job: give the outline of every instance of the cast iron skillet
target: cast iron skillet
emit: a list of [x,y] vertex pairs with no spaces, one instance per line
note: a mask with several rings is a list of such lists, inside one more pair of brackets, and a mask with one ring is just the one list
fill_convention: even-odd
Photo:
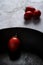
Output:
[[17,27],[19,28],[15,27],[17,28],[9,28],[0,30],[0,55],[2,53],[6,53],[7,50],[8,52],[7,48],[8,50],[7,45],[7,44],[10,38],[16,35],[20,38],[21,42],[21,51],[24,52],[30,52],[34,54],[36,54],[43,59],[43,33],[32,29],[26,28],[21,28]]

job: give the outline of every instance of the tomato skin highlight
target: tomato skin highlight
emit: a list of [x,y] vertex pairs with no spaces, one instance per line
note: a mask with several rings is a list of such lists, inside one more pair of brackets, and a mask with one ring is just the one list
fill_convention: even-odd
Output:
[[8,43],[8,47],[10,51],[16,51],[18,48],[20,44],[20,40],[16,37],[12,37],[9,41]]
[[31,7],[27,6],[25,10],[25,12],[29,11],[34,12],[35,10],[35,8],[34,8],[30,6]]
[[34,18],[39,18],[41,15],[41,11],[39,10],[35,10],[33,14]]
[[27,11],[26,13],[25,11],[24,18],[26,20],[30,20],[32,18],[33,14],[31,11]]

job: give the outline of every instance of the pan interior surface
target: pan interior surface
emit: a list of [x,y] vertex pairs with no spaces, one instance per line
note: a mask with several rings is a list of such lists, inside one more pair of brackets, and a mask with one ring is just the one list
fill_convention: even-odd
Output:
[[[43,65],[43,60],[42,60],[42,57],[43,57],[43,33],[40,32],[35,30],[29,29],[28,28],[8,28],[8,29],[2,29],[2,30],[0,30],[0,40],[1,40],[1,43],[0,44],[2,45],[0,46],[0,49],[1,49],[0,51],[3,52],[0,54],[0,65]],[[21,48],[23,49],[21,50],[21,55],[20,55],[20,58],[17,60],[16,61],[12,61],[9,59],[9,56],[8,56],[7,44],[9,39],[14,36],[17,35],[20,39],[22,43],[22,47]],[[4,49],[2,49],[4,47]],[[2,43],[2,44],[1,44]],[[7,52],[6,51],[7,51]],[[25,52],[26,51],[26,52]],[[40,58],[41,57],[41,58]]]

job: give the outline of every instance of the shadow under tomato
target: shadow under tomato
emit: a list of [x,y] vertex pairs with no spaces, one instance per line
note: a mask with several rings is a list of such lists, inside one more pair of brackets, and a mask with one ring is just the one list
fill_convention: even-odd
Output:
[[9,56],[10,60],[15,61],[19,59],[21,55],[21,52],[19,51],[13,53],[9,53]]
[[40,18],[36,18],[32,20],[34,21],[33,22],[35,25],[40,23],[41,19]]
[[33,20],[25,20],[24,23],[26,25],[30,24],[32,21]]

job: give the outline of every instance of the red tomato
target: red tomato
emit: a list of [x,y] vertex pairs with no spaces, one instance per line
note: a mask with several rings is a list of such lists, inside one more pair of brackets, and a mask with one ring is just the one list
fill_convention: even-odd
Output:
[[25,12],[29,11],[34,12],[35,10],[35,8],[31,7],[27,6],[29,7],[26,7]]
[[33,14],[34,18],[39,18],[41,15],[41,11],[39,10],[35,10]]
[[17,37],[13,37],[9,40],[8,44],[8,48],[12,51],[18,50],[16,49],[19,47],[20,41]]
[[33,14],[31,11],[27,11],[26,13],[25,11],[24,18],[26,20],[30,20],[32,18]]

